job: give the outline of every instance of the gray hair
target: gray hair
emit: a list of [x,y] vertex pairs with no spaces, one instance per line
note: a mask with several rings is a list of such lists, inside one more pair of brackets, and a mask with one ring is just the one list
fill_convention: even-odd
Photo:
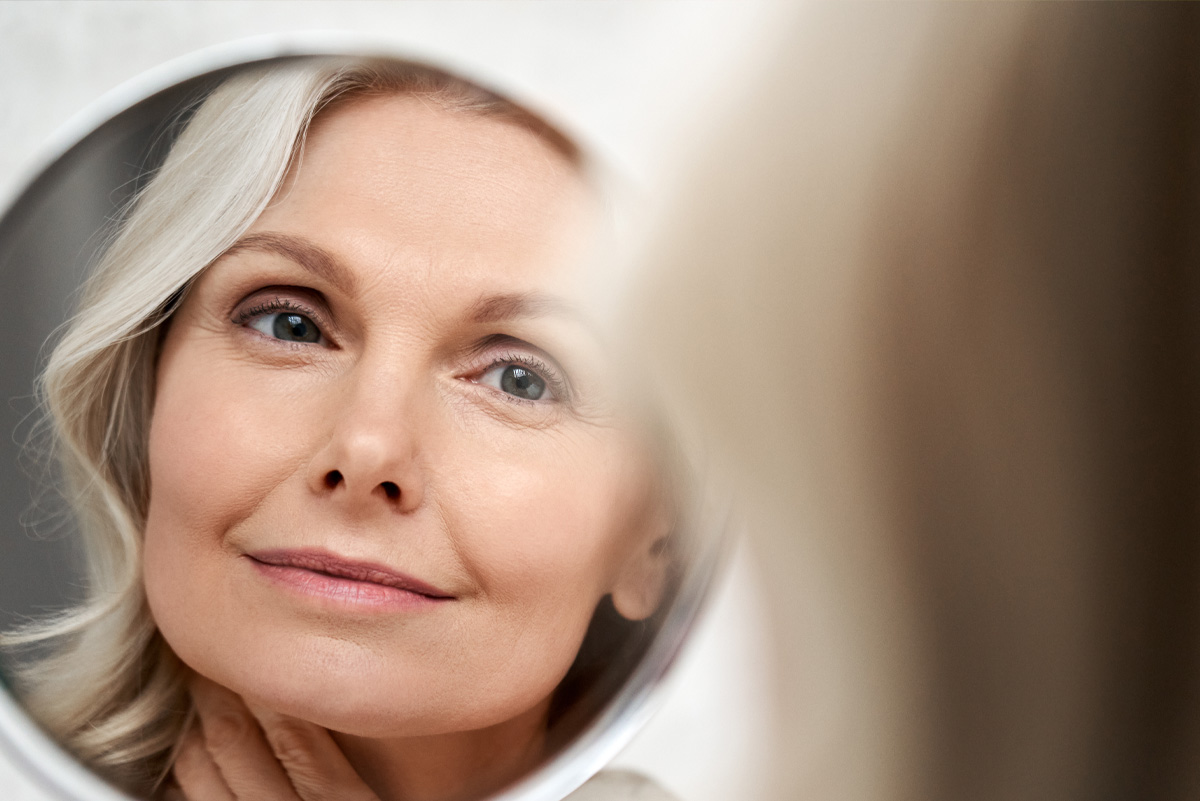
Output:
[[86,562],[86,600],[76,608],[0,636],[0,647],[23,652],[16,683],[30,712],[65,747],[113,783],[135,794],[150,793],[164,779],[190,713],[183,666],[159,635],[144,594],[141,563],[142,539],[149,498],[147,445],[158,347],[163,326],[198,275],[234,244],[271,201],[303,149],[306,132],[317,114],[343,98],[397,92],[418,95],[447,109],[502,118],[530,129],[577,164],[580,155],[568,139],[531,113],[490,92],[435,69],[405,62],[338,58],[313,58],[244,70],[225,81],[197,108],[157,173],[128,207],[125,218],[83,290],[79,309],[50,355],[39,390],[67,498],[78,516]]

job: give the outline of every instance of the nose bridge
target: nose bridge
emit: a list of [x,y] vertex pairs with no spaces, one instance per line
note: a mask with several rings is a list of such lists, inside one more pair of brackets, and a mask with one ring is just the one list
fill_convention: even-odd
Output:
[[418,438],[420,406],[415,379],[410,370],[399,364],[364,360],[340,379],[342,385],[329,412],[334,418],[328,442],[314,460],[311,483],[315,491],[326,493],[357,503],[385,503],[409,511],[420,504],[424,491]]

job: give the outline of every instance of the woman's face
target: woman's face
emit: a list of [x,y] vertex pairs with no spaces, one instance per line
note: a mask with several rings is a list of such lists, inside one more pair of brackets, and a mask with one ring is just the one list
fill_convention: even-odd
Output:
[[251,701],[352,735],[411,736],[470,730],[540,713],[577,652],[596,604],[608,592],[626,617],[643,618],[657,606],[663,572],[655,541],[664,533],[643,448],[614,411],[624,388],[580,310],[576,278],[595,209],[576,167],[541,138],[515,125],[397,95],[353,100],[318,118],[308,137],[301,165],[241,241],[201,276],[170,324],[160,357],[149,449],[151,496],[145,539],[145,582],[152,613],[167,641],[186,664]]

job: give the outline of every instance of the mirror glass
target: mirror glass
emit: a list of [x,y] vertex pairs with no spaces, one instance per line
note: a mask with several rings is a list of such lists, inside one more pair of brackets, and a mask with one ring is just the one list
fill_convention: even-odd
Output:
[[[611,204],[584,144],[542,115],[473,80],[396,58],[313,54],[224,67],[173,85],[105,121],[39,175],[0,221],[0,324],[9,346],[0,372],[4,530],[0,577],[0,667],[6,686],[35,724],[94,774],[133,797],[208,797],[206,788],[306,781],[393,798],[563,797],[603,765],[628,737],[685,636],[719,556],[722,516],[707,511],[684,448],[636,371],[611,346],[593,300],[602,284]],[[5,720],[5,737],[22,749],[21,724]]]

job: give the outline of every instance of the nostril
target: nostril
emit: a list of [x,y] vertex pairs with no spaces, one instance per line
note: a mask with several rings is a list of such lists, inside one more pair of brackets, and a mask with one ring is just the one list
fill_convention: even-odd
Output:
[[324,480],[327,487],[334,490],[342,481],[343,477],[339,470],[331,470],[326,475]]
[[399,498],[400,494],[400,489],[397,484],[390,481],[384,481],[381,485],[384,490],[387,497],[391,500],[395,500]]

